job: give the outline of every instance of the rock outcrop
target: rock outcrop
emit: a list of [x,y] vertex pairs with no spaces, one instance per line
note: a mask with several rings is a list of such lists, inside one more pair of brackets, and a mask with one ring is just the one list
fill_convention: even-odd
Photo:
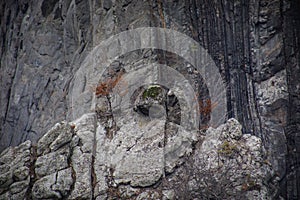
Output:
[[[75,111],[85,115],[93,102],[101,109],[96,111],[102,115],[101,124],[112,145],[116,145],[114,136],[119,126],[125,132],[129,131],[123,118],[127,115],[118,115],[118,108],[114,102],[119,99],[101,97],[94,99],[83,95],[79,105],[73,108],[72,100],[73,90],[102,94],[107,92],[97,84],[88,86],[90,74],[100,74],[96,81],[110,79],[109,83],[118,87],[108,88],[114,91],[119,90],[119,94],[126,95],[127,90],[134,87],[129,84],[139,79],[149,80],[156,77],[150,75],[151,70],[147,68],[143,77],[136,71],[151,64],[165,66],[183,76],[171,76],[178,83],[189,85],[188,92],[192,89],[197,94],[195,99],[200,108],[193,111],[200,112],[200,129],[206,129],[212,117],[212,109],[218,106],[220,102],[211,101],[213,91],[209,89],[215,85],[218,90],[219,83],[225,84],[225,97],[220,99],[227,103],[219,111],[227,114],[218,117],[235,118],[241,123],[243,133],[259,137],[267,152],[267,156],[279,178],[280,191],[277,195],[287,199],[299,199],[300,193],[300,109],[300,76],[299,51],[300,19],[299,15],[300,5],[299,1],[277,0],[223,1],[171,1],[163,0],[151,1],[129,0],[50,0],[36,1],[30,0],[0,2],[0,72],[0,152],[10,146],[17,146],[29,139],[34,144],[58,122],[65,120],[72,121],[82,116],[73,117]],[[123,55],[118,55],[110,60],[109,67],[100,62],[99,68],[107,68],[107,72],[91,71],[84,71],[85,67],[94,62],[97,57],[88,57],[90,53],[109,38],[124,31],[133,30],[142,27],[158,27],[179,32],[194,40],[196,45],[183,49],[183,53],[197,51],[197,44],[203,48],[216,67],[221,79],[210,78],[213,84],[208,84],[206,77],[187,59],[171,51],[160,49],[136,49]],[[192,114],[179,116],[180,111],[187,110],[179,91],[170,91],[170,105],[157,105],[150,108],[156,111],[164,111],[159,116],[167,116],[169,130],[177,130],[181,121],[191,118]],[[36,176],[52,184],[56,175],[63,177],[74,188],[64,191],[58,188],[54,193],[49,192],[50,196],[62,196],[75,188],[77,192],[71,194],[75,199],[80,193],[79,184],[70,180],[70,169],[64,167],[64,172],[56,171],[50,174],[45,166],[37,167]],[[91,154],[98,149],[90,149],[92,141],[85,141],[83,146],[72,149],[62,149],[59,158],[68,167],[72,161],[71,151],[83,156],[73,162],[93,161]],[[45,159],[51,159],[61,147],[54,144],[38,156],[46,156],[37,160],[38,164]],[[122,40],[103,50],[101,56],[111,55],[115,52],[122,52],[125,48],[119,48]],[[114,82],[120,74],[132,82],[123,82],[124,88]],[[130,182],[118,168],[114,173],[122,175],[120,182]],[[160,118],[155,117],[153,125],[161,125],[164,117]],[[20,188],[33,187],[24,178]],[[81,72],[88,73],[87,77],[82,76],[79,84],[75,80]],[[181,162],[175,159],[168,164],[169,171],[173,170],[174,163]],[[186,138],[188,148],[195,139]],[[144,129],[137,129],[138,134],[131,139],[143,134]],[[168,44],[157,40],[151,40],[158,45]],[[133,44],[144,40],[141,34]],[[1,177],[5,177],[8,169],[4,167]],[[77,172],[83,175],[90,173],[90,170]],[[137,113],[133,112],[128,115],[132,120]],[[147,198],[148,194],[146,190],[140,198]],[[163,194],[176,195],[171,191],[164,191]],[[151,181],[145,179],[140,181],[148,185]],[[153,172],[157,177],[161,177],[161,172]],[[2,181],[11,183],[9,176]],[[101,110],[114,112],[106,115]],[[53,165],[59,170],[59,165],[53,161]],[[162,155],[161,149],[157,148],[157,154]],[[63,142],[64,138],[60,138],[57,143]],[[24,161],[22,165],[26,167],[28,163]],[[125,190],[133,194],[135,190]],[[154,146],[160,141],[153,141]],[[184,150],[180,155],[189,152]],[[124,161],[130,158],[125,156]],[[12,191],[6,194],[13,195]],[[137,85],[142,87],[150,85]],[[140,148],[138,142],[136,148]]]
[[1,173],[0,186],[0,199],[138,199],[191,199],[199,197],[206,199],[214,198],[219,199],[272,199],[278,191],[278,180],[265,154],[261,139],[255,136],[247,134],[242,134],[241,126],[235,119],[231,119],[225,124],[216,129],[210,128],[206,131],[205,135],[199,134],[189,139],[189,134],[180,126],[173,123],[172,137],[161,129],[165,128],[163,120],[157,119],[146,122],[137,133],[133,127],[133,121],[129,121],[128,126],[117,131],[113,138],[108,138],[101,123],[97,120],[96,114],[90,113],[71,123],[62,122],[57,124],[42,137],[35,147],[29,140],[16,147],[11,147],[1,153],[0,160]]

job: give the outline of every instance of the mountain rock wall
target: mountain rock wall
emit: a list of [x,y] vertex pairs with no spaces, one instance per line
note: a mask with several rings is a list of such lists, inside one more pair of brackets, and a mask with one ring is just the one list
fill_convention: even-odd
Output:
[[[209,128],[204,135],[198,135],[199,143],[194,147],[187,145],[191,140],[182,138],[187,133],[179,129],[165,147],[157,145],[164,136],[161,132],[161,124],[163,120],[153,120],[150,124],[152,134],[145,134],[141,129],[142,136],[136,135],[141,138],[133,146],[131,139],[135,141],[136,131],[132,129],[125,134],[121,132],[110,141],[106,136],[103,128],[97,120],[95,113],[90,113],[71,123],[62,122],[57,124],[38,141],[36,147],[29,140],[16,147],[10,147],[0,154],[1,175],[0,180],[0,199],[191,199],[199,197],[206,199],[214,198],[221,199],[273,199],[278,193],[278,179],[266,157],[261,138],[247,134],[242,134],[240,124],[233,118],[216,129]],[[175,136],[181,138],[176,142]],[[144,131],[150,128],[146,125]]]
[[[143,27],[163,27],[181,32],[192,38],[207,50],[218,68],[226,87],[226,104],[227,119],[234,117],[242,124],[243,134],[250,134],[260,138],[275,172],[278,176],[281,190],[278,195],[288,199],[298,199],[300,191],[300,138],[300,105],[299,29],[300,25],[299,15],[300,1],[275,0],[223,1],[199,1],[193,0],[179,1],[159,0],[155,1],[121,0],[50,0],[39,1],[35,0],[1,1],[0,10],[1,27],[0,50],[1,59],[0,66],[0,151],[10,146],[16,146],[29,139],[35,144],[55,124],[63,120],[73,121],[70,91],[74,88],[74,76],[89,53],[99,44],[111,36],[127,30]],[[197,85],[203,81],[194,68],[177,56],[167,52],[142,50],[129,53],[120,57],[109,67],[118,73],[130,65],[139,66],[143,63],[161,63],[170,65],[186,77],[205,99],[209,95],[206,87],[202,88]],[[56,175],[60,177],[66,176],[71,189],[65,189],[58,192],[49,191],[49,195],[63,196],[76,188],[76,183],[70,174],[73,170],[66,168],[63,172],[56,170],[47,181],[57,181]],[[175,103],[168,121],[177,124],[179,105]],[[67,159],[66,165],[70,165],[69,153],[64,151],[62,159]],[[106,116],[101,123],[113,123],[114,119]],[[117,126],[104,124],[105,132]],[[202,116],[201,121],[204,126],[209,118]],[[25,177],[22,184],[31,184]],[[28,150],[30,145],[25,142],[24,148]],[[95,90],[96,85],[90,85],[91,91]],[[99,106],[107,99],[100,99]],[[24,161],[23,167],[29,165]],[[88,156],[82,159],[92,159]],[[108,101],[103,105],[109,105]]]

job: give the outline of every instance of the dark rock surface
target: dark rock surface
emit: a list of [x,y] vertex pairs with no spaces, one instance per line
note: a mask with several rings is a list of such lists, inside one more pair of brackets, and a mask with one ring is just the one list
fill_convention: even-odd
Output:
[[[129,29],[141,27],[164,27],[182,32],[195,40],[206,49],[218,67],[226,87],[226,94],[228,118],[235,117],[242,125],[243,133],[257,136],[261,139],[273,168],[278,175],[281,191],[277,194],[287,199],[298,199],[300,195],[300,55],[300,29],[300,4],[298,0],[292,1],[283,0],[217,1],[199,1],[193,0],[179,1],[159,0],[155,1],[123,0],[70,0],[66,1],[54,0],[35,1],[29,0],[15,1],[3,0],[0,6],[0,54],[1,58],[0,67],[0,152],[9,146],[16,146],[28,139],[35,143],[57,122],[70,118],[69,114],[73,109],[69,103],[73,77],[90,51],[102,41],[113,35]],[[159,63],[167,63],[183,74],[190,74],[188,65],[170,53],[160,52],[149,53],[145,52],[131,52],[118,59],[121,63],[139,66],[141,60],[146,63],[152,60]],[[73,185],[68,168],[60,170],[55,160],[53,164],[58,172],[51,172],[42,166],[37,168],[35,173],[43,178],[39,180],[51,184],[55,177],[66,177],[62,184]],[[51,161],[51,152],[61,148],[70,142],[71,137],[57,139],[51,146],[39,144],[38,155],[44,154]],[[9,186],[17,189],[31,187],[25,176],[20,175],[20,182],[13,183],[23,186]],[[54,192],[48,191],[49,198],[65,196],[68,192],[57,187]],[[91,160],[88,142],[84,144],[81,160]],[[60,157],[67,167],[71,159],[67,149]],[[193,75],[186,75],[196,89],[196,79],[201,83],[201,78]],[[76,185],[70,198],[74,198],[82,192]],[[3,184],[10,185],[11,180],[5,178]],[[146,190],[140,198],[147,198],[148,194]],[[36,164],[42,163],[44,157],[40,157]],[[208,119],[204,116],[202,120],[204,126]],[[172,190],[164,192],[172,197]],[[206,97],[205,89],[198,88]],[[10,189],[9,195],[14,195],[14,189]],[[116,64],[111,64],[112,68],[119,68]],[[36,190],[44,190],[35,184]],[[81,153],[75,148],[74,152]],[[5,170],[1,171],[1,178]],[[92,91],[94,86],[90,86]]]

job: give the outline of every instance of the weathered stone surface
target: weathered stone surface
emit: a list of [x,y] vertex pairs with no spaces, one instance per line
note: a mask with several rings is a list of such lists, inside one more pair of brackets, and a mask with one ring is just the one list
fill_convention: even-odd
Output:
[[[110,169],[113,177],[113,182],[117,184],[126,183],[130,183],[130,185],[143,187],[153,185],[162,177],[165,172],[169,173],[173,171],[175,167],[180,165],[183,161],[179,161],[181,157],[188,155],[192,151],[191,147],[194,138],[189,138],[192,134],[185,131],[182,127],[178,127],[177,133],[170,131],[171,136],[170,135],[166,145],[164,139],[165,135],[164,131],[165,125],[165,120],[154,119],[150,120],[146,118],[138,120],[139,114],[135,114],[134,118],[127,121],[116,133],[113,139],[110,141],[105,138],[103,130],[97,136],[97,151],[95,162],[96,166],[107,166],[105,168]],[[98,181],[101,182],[103,174],[108,172],[103,172],[103,167],[98,168],[95,168]]]
[[35,163],[35,172],[38,177],[40,177],[51,174],[59,170],[64,169],[68,167],[68,159],[70,152],[69,147],[66,148],[61,151],[53,152],[52,152],[42,156],[38,157]]
[[130,198],[130,197],[132,198],[136,196],[137,194],[138,192],[139,194],[139,189],[130,187],[131,186],[121,186],[121,184],[118,188],[121,195],[120,194],[121,198]]
[[0,176],[0,199],[24,199],[27,191],[29,189],[30,179],[30,170],[29,168],[31,164],[31,144],[30,140],[23,143],[16,147],[11,147],[2,153],[0,157],[0,169],[1,167]]
[[175,198],[175,194],[174,190],[166,190],[162,191],[163,196],[163,200],[171,200]]
[[83,153],[80,149],[80,147],[75,147],[71,158],[73,165],[74,173],[75,171],[76,180],[73,191],[72,191],[70,197],[69,195],[69,199],[79,199],[77,198],[86,199],[90,199],[92,196],[92,182],[91,177],[92,171],[91,173],[92,163],[92,155],[87,153]]
[[136,199],[136,200],[151,199],[159,199],[160,197],[160,196],[157,192],[153,192],[152,191],[148,192],[144,192],[139,195],[138,196]]
[[[133,111],[135,115],[131,121],[124,122],[111,139],[106,135],[106,131],[101,122],[96,122],[95,115],[89,114],[71,123],[78,125],[74,130],[72,139],[54,151],[37,156],[35,164],[31,164],[35,171],[35,181],[30,189],[30,182],[34,180],[30,178],[27,166],[17,165],[12,172],[9,167],[2,167],[9,172],[4,174],[5,182],[1,187],[1,198],[23,198],[28,195],[34,199],[88,199],[92,198],[99,199],[121,198],[142,199],[180,199],[185,192],[189,194],[186,198],[194,198],[198,196],[224,198],[269,199],[277,194],[278,184],[270,163],[265,156],[265,151],[260,138],[249,134],[242,134],[242,128],[237,120],[231,119],[216,129],[210,127],[206,132],[204,138],[189,133],[181,126],[170,122],[166,127],[165,120],[142,117]],[[23,144],[16,148],[6,151],[7,155],[2,154],[2,157],[14,155],[10,152],[22,152],[19,150],[30,147]],[[53,142],[70,132],[62,126],[57,131],[57,138],[52,138]],[[86,149],[84,142],[93,145],[87,152],[83,152],[81,148]],[[177,184],[185,184],[178,190],[174,189]],[[134,126],[139,127],[139,132],[131,131]],[[48,144],[53,144],[43,138],[41,140]],[[194,145],[200,138],[202,142],[195,146]],[[13,172],[18,179],[13,178]],[[137,119],[143,120],[138,124]]]
[[38,155],[45,154],[49,153],[52,149],[52,151],[55,150],[66,143],[71,140],[71,137],[69,136],[72,136],[71,131],[70,125],[69,125],[64,122],[60,123],[58,123],[52,128],[38,141],[37,148],[37,153]]
[[62,170],[57,172],[57,178],[56,183],[52,186],[52,190],[57,191],[58,191],[64,196],[68,196],[66,195],[70,194],[74,181],[72,177],[72,168],[67,168],[69,169]]
[[64,122],[56,124],[49,132],[38,141],[37,148],[37,152],[38,152],[34,167],[35,173],[37,180],[34,184],[32,190],[32,195],[34,199],[57,198],[63,198],[68,197],[68,199],[88,199],[91,197],[93,189],[91,184],[92,182],[92,173],[91,169],[92,163],[92,152],[94,148],[94,122],[95,114],[93,115],[89,114],[84,116],[76,121],[69,123]]
[[22,166],[24,167],[18,167],[14,168],[13,175],[14,179],[17,181],[21,181],[26,179],[29,175],[29,168],[26,166]]
[[95,124],[96,123],[95,120],[95,113],[92,113],[84,115],[82,117],[72,123],[75,125],[76,132],[77,138],[78,136],[80,140],[82,144],[82,145],[80,148],[83,153],[90,153],[90,155],[93,151],[94,144]]
[[[129,183],[133,186],[149,186],[153,184],[158,181],[163,174],[164,164],[164,155],[163,146],[158,144],[163,142],[163,136],[162,134],[164,126],[164,121],[157,121],[155,120],[150,123],[146,124],[142,127],[141,126],[138,134],[135,130],[134,132],[129,132],[129,126],[132,126],[132,123],[126,127],[127,126],[122,127],[113,140],[111,144],[108,144],[110,149],[107,153],[112,163],[108,163],[108,166],[115,166],[113,170],[113,174],[114,180],[117,184],[122,183]],[[119,146],[121,140],[122,142],[121,146]]]
[[0,183],[1,187],[6,187],[13,183],[13,179],[12,172],[10,171],[5,173],[4,173],[0,175]]
[[[298,1],[262,0],[253,0],[245,2],[235,1],[154,1],[148,2],[135,0],[131,1],[92,0],[88,1],[79,0],[73,1],[27,1],[1,1],[0,6],[0,47],[0,89],[0,151],[9,146],[15,146],[28,139],[35,142],[51,128],[56,122],[71,118],[73,107],[69,102],[72,97],[69,91],[81,84],[72,83],[74,75],[91,49],[113,35],[123,31],[141,27],[161,27],[179,31],[196,40],[211,56],[222,76],[222,82],[226,83],[226,91],[227,113],[229,118],[234,117],[240,122],[244,133],[259,136],[268,153],[269,159],[274,169],[278,173],[282,190],[278,196],[287,199],[299,199],[300,162],[300,147],[299,131],[300,127],[299,46],[298,38],[300,25],[299,14],[300,5]],[[154,53],[148,48],[142,55],[135,51],[119,57],[120,65],[125,65],[126,70],[131,67],[135,68],[154,62],[166,64],[185,76],[196,91],[206,97],[213,92],[200,87],[206,80],[197,75],[197,71],[177,56],[163,51]],[[82,144],[81,151],[90,154],[93,142],[82,142],[82,137],[76,137],[71,134],[59,137],[54,133],[47,139],[50,143],[40,143],[37,156],[55,151],[72,142],[72,148]],[[15,159],[13,150],[7,150],[0,157],[0,162],[3,173],[12,172],[6,165]],[[174,109],[169,109],[169,113],[177,112],[168,119],[177,124],[182,120],[176,116],[185,107],[176,103]],[[14,168],[21,168],[29,156],[20,156],[14,164]],[[79,108],[83,110],[90,109],[89,103],[94,99],[83,98]],[[116,49],[117,43],[109,47],[100,55],[105,55],[109,52],[121,52],[122,48]],[[114,121],[114,116],[110,116],[109,125],[104,127],[116,128],[113,123],[120,124],[118,120]],[[210,117],[203,113],[200,120],[204,128]],[[95,85],[84,85],[93,93]],[[187,52],[193,51],[193,47],[183,50]],[[88,80],[82,79],[82,84],[86,84]],[[140,43],[143,38],[132,43]],[[98,73],[97,69],[88,73]],[[97,58],[90,59],[91,64]],[[83,88],[77,88],[81,93]],[[57,138],[55,142],[51,138]],[[11,195],[4,191],[5,195]],[[25,150],[26,154],[31,153]]]
[[10,190],[11,194],[16,194],[21,193],[20,195],[24,197],[25,196],[24,192],[22,194],[22,190],[23,191],[27,192],[28,187],[29,185],[30,179],[28,176],[27,180],[13,183],[10,187]]
[[61,134],[51,143],[49,147],[51,151],[54,151],[60,148],[71,141],[72,139],[74,130],[72,128],[73,125],[68,124],[68,126],[67,124],[64,130],[62,130],[62,133],[64,134]]
[[55,173],[45,176],[34,183],[32,190],[32,195],[33,199],[60,199],[62,198],[61,194],[57,191],[52,190],[52,186],[56,183],[56,173]]
[[10,193],[8,192],[6,192],[0,195],[0,199],[4,199],[2,200],[6,199],[10,199],[11,197]]
[[230,119],[227,123],[215,129],[209,128],[206,133],[206,136],[202,144],[201,148],[196,150],[194,155],[195,161],[195,173],[199,173],[194,180],[192,179],[189,183],[192,188],[196,188],[208,197],[216,195],[220,198],[225,198],[229,196],[239,199],[244,195],[249,199],[255,199],[259,198],[266,199],[271,199],[270,186],[265,184],[278,184],[270,182],[275,175],[265,159],[265,151],[263,147],[261,139],[252,135],[246,134],[242,135],[241,127],[235,119]]
[[184,161],[186,156],[190,155],[193,151],[192,144],[198,141],[199,137],[198,139],[196,132],[192,132],[192,133],[187,131],[182,127],[176,124],[170,123],[169,126],[173,126],[174,130],[171,128],[167,129],[166,134],[167,134],[166,138],[167,138],[166,144],[164,150],[165,168],[165,172],[167,173],[171,173],[177,167],[181,165]]

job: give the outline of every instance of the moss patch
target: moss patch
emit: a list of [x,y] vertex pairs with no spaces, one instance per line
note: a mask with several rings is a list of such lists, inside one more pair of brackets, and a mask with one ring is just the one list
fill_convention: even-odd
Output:
[[224,141],[221,145],[219,151],[218,149],[218,153],[220,153],[227,156],[230,156],[237,151],[237,147],[236,145],[231,143],[228,141]]
[[156,98],[162,91],[162,89],[158,86],[153,85],[155,86],[150,86],[149,88],[144,91],[142,97],[143,95],[143,99],[150,98]]

